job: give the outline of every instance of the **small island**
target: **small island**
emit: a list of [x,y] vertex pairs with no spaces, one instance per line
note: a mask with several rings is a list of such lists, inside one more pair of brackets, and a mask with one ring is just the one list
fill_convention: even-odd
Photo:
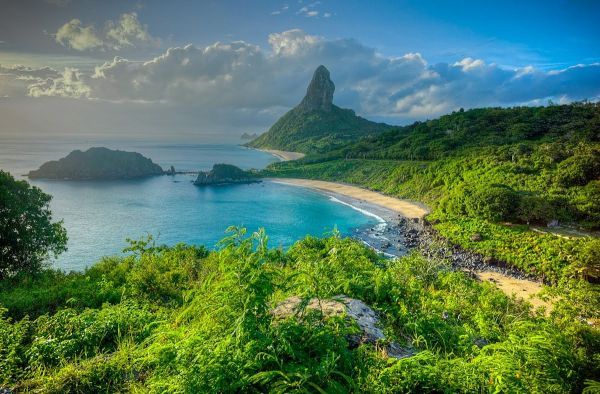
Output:
[[252,140],[258,138],[258,134],[256,133],[254,133],[250,134],[246,132],[244,132],[241,136],[240,138],[244,140]]
[[200,172],[194,184],[198,186],[216,185],[220,185],[236,183],[249,183],[260,182],[260,178],[253,172],[243,170],[233,165],[227,164],[215,164],[211,170],[206,172]]
[[30,171],[27,175],[30,179],[91,180],[107,180],[128,179],[159,175],[165,174],[164,170],[150,159],[137,152],[129,152],[109,149],[104,147],[93,147],[86,151],[76,150],[71,152],[67,156],[56,161],[50,161],[45,163],[37,170]]

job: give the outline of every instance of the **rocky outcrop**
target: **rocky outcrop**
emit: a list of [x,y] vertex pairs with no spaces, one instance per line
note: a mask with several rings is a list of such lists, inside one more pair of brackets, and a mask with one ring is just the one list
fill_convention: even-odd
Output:
[[114,150],[102,147],[93,147],[84,152],[77,150],[73,151],[65,157],[57,161],[50,161],[45,163],[37,170],[30,171],[28,177],[32,179],[88,180],[105,180],[128,179],[165,174],[161,167],[139,153]]
[[376,312],[361,300],[351,298],[344,295],[340,295],[329,299],[320,300],[314,297],[304,304],[302,297],[292,296],[281,302],[273,309],[272,314],[277,318],[286,318],[292,316],[298,316],[302,314],[307,310],[315,310],[320,311],[325,319],[334,316],[345,316],[348,320],[356,323],[360,330],[360,334],[349,335],[347,339],[351,347],[356,347],[364,343],[380,346],[381,345],[388,357],[399,359],[412,356],[415,352],[409,348],[404,348],[394,342],[388,343],[384,334],[379,325],[380,321]]
[[321,65],[315,71],[307,89],[306,94],[300,103],[281,117],[269,130],[245,145],[256,148],[275,149],[306,153],[318,153],[332,150],[350,141],[391,130],[392,126],[381,123],[375,123],[356,115],[353,110],[341,108],[333,104],[333,98],[335,86],[326,67]]
[[206,172],[200,172],[194,184],[198,186],[217,185],[237,183],[248,183],[259,182],[260,180],[256,175],[251,172],[243,170],[235,166],[227,164],[215,164],[211,170]]
[[332,110],[333,100],[333,96],[335,89],[335,85],[331,80],[329,71],[325,66],[321,65],[315,70],[311,81],[307,89],[306,95],[298,106],[301,111],[308,112],[318,110],[328,112]]

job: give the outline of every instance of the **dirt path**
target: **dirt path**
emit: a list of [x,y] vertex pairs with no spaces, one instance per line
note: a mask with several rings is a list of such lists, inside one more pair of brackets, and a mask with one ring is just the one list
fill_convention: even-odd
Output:
[[540,293],[543,288],[542,284],[534,281],[523,279],[514,278],[497,272],[489,271],[482,271],[480,272],[476,272],[476,276],[483,281],[488,281],[493,283],[508,296],[514,295],[527,301],[533,305],[536,309],[543,306],[546,308],[546,313],[550,312],[552,308],[552,303],[547,301],[542,300],[536,296]]

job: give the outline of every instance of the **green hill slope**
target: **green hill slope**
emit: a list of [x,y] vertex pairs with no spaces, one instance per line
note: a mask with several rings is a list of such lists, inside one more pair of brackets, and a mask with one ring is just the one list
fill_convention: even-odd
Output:
[[[511,264],[531,274],[555,281],[563,277],[582,276],[594,281],[600,281],[600,260],[597,252],[599,240],[592,236],[569,240],[532,231],[558,223],[565,230],[575,227],[591,230],[600,230],[600,104],[573,104],[569,105],[531,108],[492,108],[458,112],[431,121],[418,123],[346,145],[336,150],[300,160],[271,165],[264,173],[269,176],[311,178],[351,183],[390,195],[425,202],[434,209],[429,219],[439,221],[436,227],[442,235],[466,248]],[[471,241],[473,234],[479,234],[483,241]]]

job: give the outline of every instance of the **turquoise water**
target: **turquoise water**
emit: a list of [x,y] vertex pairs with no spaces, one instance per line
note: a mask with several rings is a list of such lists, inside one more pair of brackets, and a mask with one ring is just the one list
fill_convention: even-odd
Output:
[[[356,228],[377,223],[375,218],[364,215],[349,207],[332,201],[329,197],[308,189],[268,182],[244,185],[232,185],[200,188],[192,185],[193,175],[176,175],[121,181],[89,181],[75,182],[53,181],[36,181],[30,182],[53,196],[52,207],[55,218],[63,220],[69,236],[68,250],[54,262],[54,266],[67,270],[80,270],[106,255],[119,254],[127,244],[125,238],[137,239],[151,233],[161,243],[171,245],[181,242],[212,247],[224,236],[225,229],[231,225],[245,226],[251,231],[265,227],[272,247],[288,247],[295,241],[309,234],[318,236],[328,233],[336,226],[342,234],[350,235]],[[262,168],[277,160],[270,155],[231,144],[218,145],[188,144],[168,144],[128,141],[100,141],[61,139],[28,141],[0,137],[0,169],[7,170],[17,176],[37,167],[45,161],[62,157],[74,149],[86,149],[91,146],[103,146],[141,152],[165,168],[173,164],[177,170],[202,170],[210,168],[214,163],[226,162],[245,168]]]

